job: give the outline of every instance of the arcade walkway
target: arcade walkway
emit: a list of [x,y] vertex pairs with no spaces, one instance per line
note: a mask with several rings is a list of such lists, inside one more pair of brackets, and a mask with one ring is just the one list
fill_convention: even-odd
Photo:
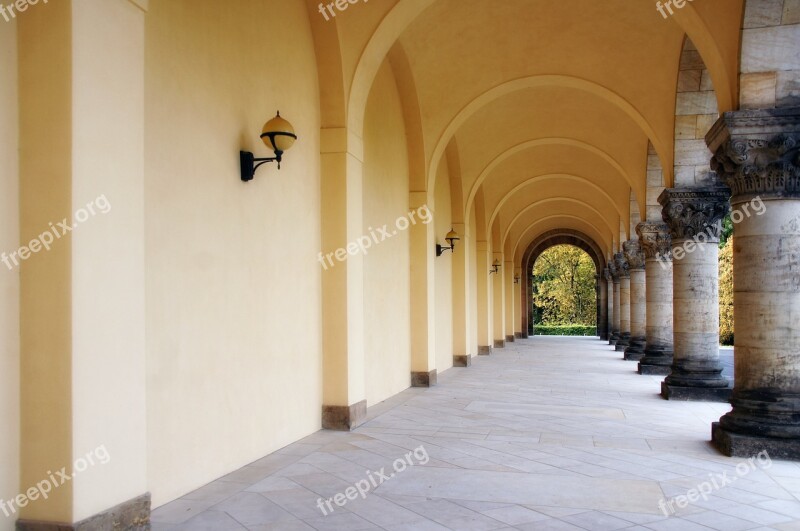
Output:
[[[487,357],[477,358],[471,369],[452,369],[441,375],[438,387],[410,390],[369,410],[369,421],[353,433],[320,432],[152,512],[153,530],[223,530],[378,529],[397,530],[590,529],[708,530],[800,529],[800,463],[771,461],[752,462],[724,457],[709,445],[709,425],[729,409],[726,404],[666,402],[657,395],[660,377],[636,375],[635,365],[598,339],[539,337],[515,342]],[[394,462],[416,449],[406,460],[415,463],[369,492],[323,517],[317,499],[333,497],[360,481],[375,477],[383,466],[388,477]],[[694,489],[705,490],[705,496],[679,509],[676,497],[689,495]],[[678,514],[666,518],[658,504],[670,511],[669,500]]]

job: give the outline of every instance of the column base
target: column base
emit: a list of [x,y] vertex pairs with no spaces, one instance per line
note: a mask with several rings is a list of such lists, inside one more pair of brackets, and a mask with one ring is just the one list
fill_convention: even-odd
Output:
[[322,429],[338,431],[351,431],[363,423],[366,419],[367,405],[366,399],[349,406],[329,406],[323,405],[322,410]]
[[666,376],[670,374],[671,370],[671,365],[662,365],[646,364],[641,361],[638,365],[638,374],[643,375],[651,375]]
[[724,454],[731,457],[752,457],[764,452],[772,459],[800,460],[800,439],[786,439],[774,437],[765,437],[735,433],[724,429],[718,421],[712,424],[712,442],[717,449]]
[[492,350],[492,346],[479,346],[478,349],[478,355],[481,356],[487,356],[491,355]]
[[702,360],[682,359],[673,361],[672,368],[670,375],[663,381],[670,386],[709,389],[723,389],[730,388],[731,384],[726,378],[722,376],[722,367],[719,359]]
[[507,335],[506,338],[506,343],[511,343],[515,342],[515,336],[513,335]]
[[425,388],[435,386],[437,382],[437,369],[427,372],[411,372],[411,387],[423,387]]
[[149,493],[133,499],[74,524],[26,520],[17,520],[16,525],[17,531],[102,531],[112,529],[122,529],[134,531],[141,531],[150,530],[151,498]]
[[521,332],[515,332],[516,338],[519,339],[526,339],[529,337],[528,334]]
[[617,332],[612,332],[609,338],[609,345],[610,345],[614,346],[619,339],[619,333]]
[[728,403],[732,393],[732,387],[688,387],[672,385],[664,381],[661,385],[661,394],[664,399],[678,401],[694,401],[717,402]]
[[494,348],[505,348],[505,340],[494,340]]
[[645,351],[646,342],[644,337],[632,337],[630,340],[629,345],[624,352],[624,360],[639,361],[644,358],[645,354],[644,349]]
[[453,367],[470,367],[472,363],[472,357],[469,355],[454,355],[453,360]]
[[629,346],[630,342],[630,333],[621,333],[619,338],[615,345],[615,350],[623,352]]
[[673,352],[671,348],[660,346],[658,344],[646,343],[645,353],[644,357],[640,360],[638,372],[644,375],[662,375],[666,376],[671,374],[671,369],[673,362]]

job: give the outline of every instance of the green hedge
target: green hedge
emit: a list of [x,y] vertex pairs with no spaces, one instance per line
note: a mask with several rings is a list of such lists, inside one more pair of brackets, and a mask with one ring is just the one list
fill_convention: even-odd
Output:
[[542,325],[534,325],[534,335],[552,335],[575,336],[597,336],[597,330],[595,326],[579,325],[552,325],[548,326]]

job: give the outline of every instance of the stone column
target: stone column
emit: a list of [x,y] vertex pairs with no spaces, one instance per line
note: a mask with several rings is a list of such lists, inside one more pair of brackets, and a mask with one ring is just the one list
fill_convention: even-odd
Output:
[[727,455],[747,457],[766,450],[772,458],[800,459],[800,165],[800,108],[725,113],[707,135],[706,140],[715,155],[711,165],[731,188],[733,210],[732,217],[735,224],[734,243],[735,382],[731,400],[733,409],[712,426],[713,443]]
[[645,259],[639,240],[629,240],[623,244],[624,253],[629,266],[630,280],[630,320],[631,334],[629,345],[625,350],[624,355],[625,360],[639,361],[644,357],[646,309],[645,272]]
[[617,266],[617,272],[620,279],[620,286],[619,290],[620,296],[620,337],[616,344],[616,350],[622,352],[629,346],[631,336],[630,289],[630,281],[629,266],[622,251],[613,256]]
[[670,375],[673,359],[673,271],[671,251],[671,238],[668,225],[660,222],[641,222],[636,228],[646,259],[646,344],[643,357],[639,364],[638,373],[645,375]]
[[608,263],[608,267],[612,280],[613,293],[612,310],[612,334],[609,343],[611,345],[616,345],[620,338],[620,327],[621,323],[620,316],[620,279],[615,261],[613,259]]
[[601,275],[596,276],[596,280],[599,294],[598,299],[598,334],[601,340],[609,340],[608,325],[608,287],[606,279],[607,270],[605,268]]
[[607,323],[606,321],[607,338],[610,344],[613,333],[612,331],[613,325],[614,292],[613,279],[607,266],[604,270],[604,276],[606,284],[607,300]]
[[729,211],[729,191],[725,186],[666,189],[659,197],[664,221],[669,225],[672,239],[673,274],[674,357],[671,372],[662,384],[662,396],[667,399],[684,400],[727,401],[731,391],[728,381],[721,375],[722,369],[719,358],[719,324],[718,245],[722,220]]

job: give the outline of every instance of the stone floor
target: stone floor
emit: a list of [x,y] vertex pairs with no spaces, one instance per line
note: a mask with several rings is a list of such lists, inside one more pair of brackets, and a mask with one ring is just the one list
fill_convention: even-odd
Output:
[[[201,530],[485,530],[506,529],[535,530],[701,530],[800,529],[800,464],[767,460],[748,462],[719,455],[709,444],[710,424],[730,408],[727,404],[666,402],[658,394],[661,377],[636,375],[636,363],[621,360],[621,354],[594,338],[539,337],[515,342],[487,357],[477,358],[470,369],[452,369],[440,375],[439,385],[431,389],[411,389],[369,410],[369,421],[353,433],[318,432],[153,512],[154,531]],[[355,489],[346,490],[357,483],[367,494],[362,498]],[[327,506],[324,500],[342,494]]]

